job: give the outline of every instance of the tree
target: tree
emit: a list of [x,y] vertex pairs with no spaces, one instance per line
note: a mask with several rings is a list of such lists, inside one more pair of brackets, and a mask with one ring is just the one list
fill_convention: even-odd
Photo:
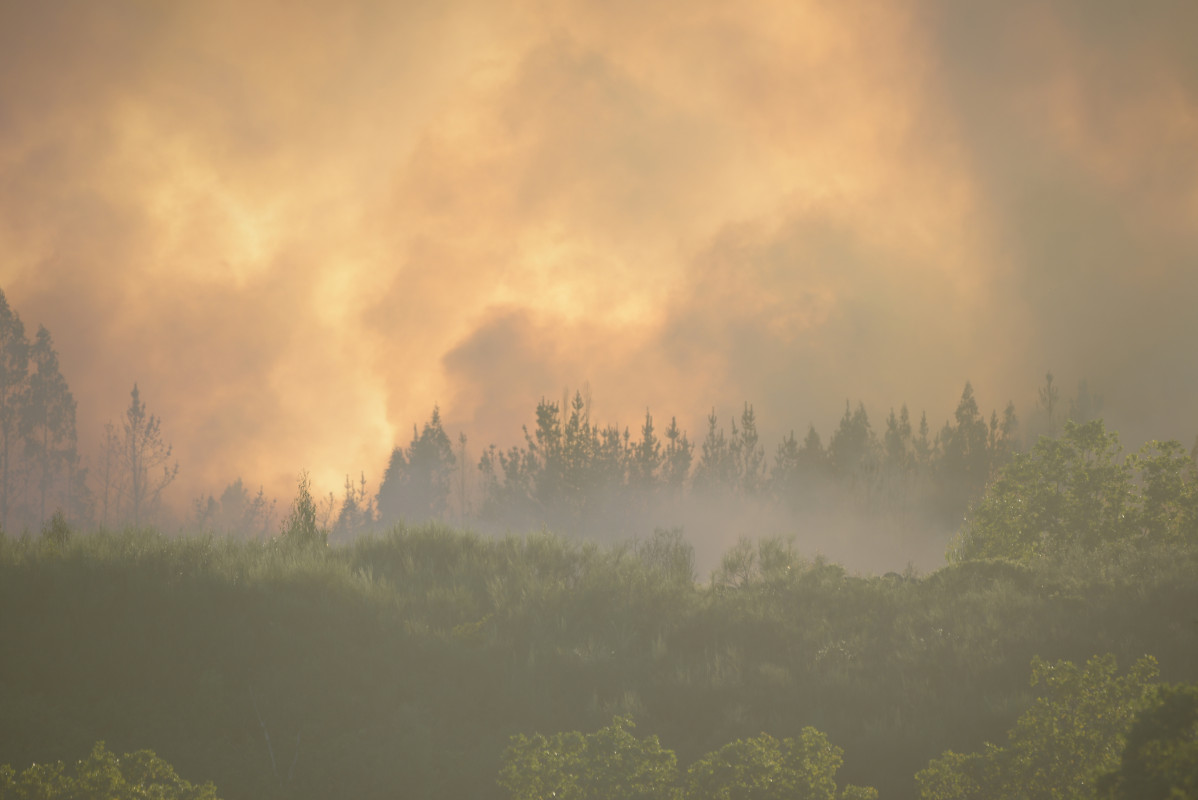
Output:
[[1098,782],[1100,800],[1176,800],[1198,797],[1198,685],[1174,685],[1160,687],[1149,703],[1135,719],[1126,737],[1126,743],[1117,769],[1102,777]]
[[[586,495],[595,484],[599,445],[598,437],[590,421],[588,403],[578,390],[569,406],[569,413],[562,428],[561,443],[561,479],[552,484],[558,486],[558,493],[540,495],[546,508],[556,507],[567,515],[567,522],[578,523],[586,504]],[[622,471],[618,429],[608,436],[608,456],[615,450],[615,469]]]
[[302,471],[298,483],[297,494],[281,527],[280,538],[283,543],[300,548],[319,547],[327,547],[328,532],[318,524],[316,504],[311,493],[310,481],[307,471]]
[[347,474],[345,481],[343,500],[331,533],[338,542],[350,541],[366,530],[375,521],[374,506],[374,498],[367,496],[365,475],[361,472],[359,481],[355,484]]
[[1054,385],[1054,375],[1049,371],[1045,377],[1045,385],[1038,390],[1038,407],[1044,411],[1047,422],[1048,437],[1055,437],[1056,408],[1059,403],[1059,388]]
[[774,461],[770,473],[770,486],[775,497],[785,499],[797,505],[796,498],[801,485],[800,448],[792,429],[787,436],[780,442],[776,449]]
[[38,523],[47,519],[47,500],[55,501],[67,511],[72,511],[71,492],[72,488],[71,471],[77,467],[76,403],[59,369],[57,356],[48,331],[40,326],[29,354],[36,369],[30,374],[28,396],[22,428],[25,436],[25,451],[36,482],[38,497]]
[[990,427],[990,461],[991,473],[1005,464],[1018,449],[1018,421],[1013,403],[1009,400],[1000,423],[996,412],[992,412]]
[[11,519],[20,455],[20,432],[27,402],[29,346],[19,315],[10,308],[4,295],[0,291],[0,529],[8,529]]
[[131,395],[131,401],[123,424],[122,455],[124,460],[123,467],[127,477],[129,508],[132,523],[135,527],[140,525],[146,515],[151,514],[156,510],[162,492],[177,476],[179,468],[177,462],[171,463],[172,446],[164,440],[161,430],[161,420],[154,415],[147,414],[145,403],[141,401],[138,387],[135,382]]
[[536,425],[533,436],[524,428],[527,457],[526,462],[530,468],[533,496],[543,509],[551,506],[563,496],[565,464],[561,415],[561,407],[542,398],[535,411]]
[[1198,469],[1178,442],[1149,442],[1136,456],[1124,460],[1117,435],[1106,431],[1101,419],[1083,424],[1067,421],[1060,439],[1041,438],[1028,453],[1018,454],[1003,467],[973,510],[950,549],[948,559],[955,562],[981,558],[1002,558],[1020,561],[1061,554],[1075,548],[1090,549],[1118,542],[1198,543]]
[[950,561],[995,557],[1023,560],[1062,552],[1075,545],[1090,546],[1123,538],[1129,521],[1125,513],[1132,504],[1132,483],[1122,461],[1117,435],[1107,434],[1100,420],[1083,425],[1067,422],[1061,439],[1041,438],[1029,453],[1017,455],[1000,473],[972,513],[950,551]]
[[833,474],[839,479],[853,485],[871,470],[876,444],[864,405],[860,402],[856,410],[851,409],[849,401],[846,400],[845,412],[837,429],[830,438],[827,452]]
[[673,528],[669,529],[657,528],[647,541],[638,543],[637,554],[648,567],[659,575],[664,582],[670,585],[691,588],[695,579],[695,555],[693,546],[687,541],[681,528]]
[[484,450],[479,460],[478,469],[481,474],[483,498],[479,513],[483,519],[514,525],[525,525],[534,517],[536,505],[533,495],[533,482],[537,464],[534,453],[514,445],[505,451],[498,450],[493,444]]
[[498,781],[514,800],[543,800],[550,797],[559,800],[669,800],[678,798],[676,757],[672,751],[662,748],[656,736],[639,739],[631,732],[635,725],[628,718],[616,717],[611,725],[591,734],[575,732],[559,733],[549,737],[539,734],[529,737],[518,735],[513,737],[505,754]]
[[211,495],[198,497],[194,502],[195,525],[202,530],[212,528],[225,534],[259,534],[268,535],[271,527],[275,508],[275,500],[268,500],[262,487],[251,497],[242,479],[239,477],[225,487],[218,498]]
[[767,734],[730,743],[694,763],[688,770],[686,800],[863,800],[877,798],[876,789],[850,786],[838,792],[835,776],[843,762],[843,750],[831,744],[823,733],[809,726],[802,729],[797,739],[787,738],[780,741]]
[[678,428],[676,417],[671,417],[671,422],[666,432],[666,441],[662,474],[662,481],[668,489],[675,493],[680,492],[689,475],[693,457],[694,446],[688,439],[686,433]]
[[467,435],[463,432],[459,432],[457,458],[458,468],[457,517],[459,526],[464,526],[467,518],[470,513],[470,504],[467,480]]
[[741,417],[741,425],[738,431],[733,425],[733,438],[730,444],[731,457],[734,461],[738,487],[742,495],[747,497],[755,495],[764,480],[765,463],[764,448],[760,445],[753,406],[746,402]]
[[99,470],[97,476],[100,483],[101,511],[101,526],[108,527],[110,520],[110,512],[114,520],[120,516],[125,489],[124,476],[121,466],[123,459],[123,447],[114,425],[109,421],[105,426],[104,436],[101,442]]
[[917,469],[927,472],[936,455],[934,442],[930,438],[929,426],[927,420],[926,412],[921,412],[921,418],[917,436],[912,443],[914,461]]
[[897,417],[892,407],[886,421],[886,430],[883,436],[883,464],[892,474],[903,475],[909,471],[912,458],[912,429],[907,406],[903,404],[900,413]]
[[1141,534],[1151,541],[1176,545],[1187,543],[1198,544],[1198,465],[1178,441],[1150,441],[1144,445],[1138,453],[1129,458],[1128,467],[1136,476],[1135,485],[1139,494],[1137,513],[1134,521]]
[[1033,659],[1031,685],[1042,687],[1040,695],[1010,730],[1006,746],[987,744],[982,752],[965,755],[949,751],[916,775],[921,800],[1050,800],[1091,797],[1097,776],[1117,766],[1131,722],[1149,698],[1157,677],[1156,661],[1148,656],[1137,661],[1124,676],[1119,676],[1114,656],[1092,657],[1082,669],[1067,660],[1054,663]]
[[402,519],[413,522],[434,519],[444,519],[447,513],[456,459],[451,442],[442,425],[439,408],[435,406],[429,419],[419,431],[414,424],[412,439],[407,449],[397,446],[393,450],[378,493],[376,505],[380,521],[384,523],[392,523]]
[[195,785],[179,777],[172,766],[147,749],[127,754],[119,758],[107,750],[103,742],[98,742],[88,757],[68,767],[61,762],[35,764],[18,774],[8,764],[0,768],[0,800],[82,800],[86,798],[102,798],[110,800],[217,800],[216,789],[211,783]]
[[[989,477],[991,466],[990,430],[981,414],[970,383],[966,382],[952,422],[946,424],[939,437],[941,453],[937,466],[937,479],[944,492],[943,507],[955,516],[982,492]],[[997,420],[994,429],[997,435]]]
[[[693,481],[696,489],[703,492],[720,491],[730,491],[735,487],[737,480],[737,466],[731,445],[722,428],[718,427],[718,419],[713,408],[707,419],[708,428],[700,450],[700,457],[695,469]],[[733,439],[737,436],[734,428]]]
[[784,500],[794,511],[805,507],[815,498],[818,482],[826,478],[829,472],[829,462],[820,437],[812,424],[801,444],[792,430],[778,445],[770,475],[771,489],[775,497]]
[[641,439],[634,445],[629,472],[629,483],[644,494],[649,496],[655,490],[661,477],[664,460],[661,443],[655,432],[653,421],[650,411],[646,409],[645,420],[641,428]]
[[1068,419],[1078,423],[1084,423],[1099,417],[1102,412],[1104,399],[1101,395],[1091,391],[1086,380],[1082,378],[1078,385],[1076,397],[1069,401]]

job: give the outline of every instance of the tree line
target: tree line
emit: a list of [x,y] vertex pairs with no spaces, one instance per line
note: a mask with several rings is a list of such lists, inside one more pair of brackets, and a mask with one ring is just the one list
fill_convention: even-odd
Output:
[[1013,403],[985,418],[967,381],[952,418],[933,434],[924,413],[915,424],[905,404],[889,413],[880,432],[875,429],[863,404],[846,403],[844,415],[826,442],[812,425],[801,440],[791,431],[767,454],[754,407],[747,403],[726,429],[713,409],[701,440],[694,442],[673,415],[664,430],[648,409],[637,432],[592,420],[588,398],[577,391],[568,404],[542,399],[534,409],[532,429],[523,428],[523,443],[502,449],[490,444],[482,453],[475,470],[481,487],[473,496],[467,489],[465,436],[461,435],[456,448],[444,428],[437,407],[407,445],[394,447],[376,496],[367,498],[364,483],[348,484],[334,531],[348,537],[376,522],[471,521],[496,529],[546,528],[610,539],[613,531],[644,530],[672,522],[677,510],[696,498],[717,499],[725,504],[764,505],[795,513],[838,506],[871,513],[958,521],[995,473],[1019,450],[1018,423]]

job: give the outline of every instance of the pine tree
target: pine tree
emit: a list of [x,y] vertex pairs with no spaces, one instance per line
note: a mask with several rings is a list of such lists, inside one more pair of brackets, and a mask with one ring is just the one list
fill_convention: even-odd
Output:
[[646,494],[650,494],[656,489],[664,463],[664,455],[662,451],[661,443],[656,434],[651,413],[646,409],[645,420],[641,428],[641,438],[634,448],[629,477],[630,483]]
[[662,478],[665,485],[673,492],[680,492],[689,475],[692,461],[694,447],[685,433],[678,428],[676,417],[672,417],[670,425],[667,429]]
[[366,530],[375,521],[374,498],[368,496],[366,489],[367,484],[364,473],[360,473],[360,480],[355,484],[347,474],[345,479],[343,500],[331,533],[332,537],[340,542],[351,541]]
[[863,402],[854,411],[846,399],[845,413],[837,429],[830,438],[828,449],[828,456],[833,472],[841,480],[854,484],[872,465],[876,443]]
[[742,413],[740,429],[733,428],[734,437],[730,447],[736,480],[740,492],[747,497],[755,495],[764,481],[765,463],[764,448],[760,445],[753,406],[746,402]]
[[[378,519],[385,523],[393,523],[402,519],[415,522],[433,519],[444,519],[447,514],[452,481],[457,461],[450,440],[443,427],[438,407],[434,407],[429,420],[419,431],[414,424],[412,439],[407,449],[398,446],[393,449],[377,498]],[[356,510],[364,501],[364,497],[356,501]],[[347,500],[351,494],[347,488]]]
[[283,522],[280,533],[280,539],[289,545],[302,548],[327,546],[328,533],[326,529],[318,523],[316,505],[311,493],[310,481],[307,471],[302,471],[299,478],[296,497],[291,506],[287,517]]
[[[695,470],[694,483],[696,490],[703,492],[732,490],[736,482],[735,464],[730,444],[724,430],[718,426],[718,419],[713,408],[707,419],[709,428],[701,445],[700,457]],[[737,434],[734,424],[733,436]]]
[[900,415],[897,416],[892,408],[887,419],[885,433],[883,437],[883,454],[885,466],[894,475],[904,475],[909,471],[912,455],[912,431],[907,406],[903,404]]

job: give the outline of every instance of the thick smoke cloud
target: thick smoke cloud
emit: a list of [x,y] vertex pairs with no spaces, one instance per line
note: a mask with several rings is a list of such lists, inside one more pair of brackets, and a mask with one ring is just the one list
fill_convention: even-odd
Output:
[[85,450],[122,411],[137,380],[183,463],[175,503],[242,477],[286,499],[301,466],[326,490],[360,469],[376,481],[390,448],[438,403],[450,430],[470,433],[473,447],[514,441],[539,397],[590,384],[600,420],[635,426],[646,409],[679,416],[694,438],[712,405],[726,418],[751,400],[767,440],[812,422],[826,432],[852,397],[878,415],[904,400],[938,426],[969,379],[986,409],[1014,400],[1026,420],[1045,370],[1055,371],[1067,390],[1082,377],[1104,395],[1112,425],[1135,437],[1193,437],[1197,431],[1198,247],[1198,15],[1189,3],[791,3],[531,3],[391,3],[129,3],[11,3],[0,8],[0,286],[28,324],[50,327],[78,403]]

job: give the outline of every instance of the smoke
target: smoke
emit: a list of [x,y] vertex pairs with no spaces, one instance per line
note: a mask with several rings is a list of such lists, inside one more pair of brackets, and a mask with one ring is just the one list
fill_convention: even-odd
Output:
[[888,406],[906,402],[937,428],[971,379],[986,410],[1013,399],[1027,421],[1042,374],[1052,369],[1067,392],[1082,377],[1103,396],[1112,426],[1134,438],[1195,436],[1198,376],[1192,356],[1198,317],[1198,57],[1189,41],[1198,11],[1184,3],[1020,2],[983,6],[925,0],[837,4],[765,2],[734,10],[722,3],[418,3],[160,4],[129,1],[102,9],[87,3],[5,4],[0,11],[0,286],[27,323],[50,328],[78,405],[84,450],[124,408],[136,380],[182,464],[175,505],[241,477],[285,499],[305,466],[322,492],[340,486],[344,473],[380,475],[390,449],[438,403],[450,433],[468,432],[472,448],[516,442],[538,399],[589,383],[598,420],[634,426],[648,405],[660,420],[675,414],[695,439],[712,406],[723,416],[753,401],[767,445],[792,428],[830,430],[848,398],[864,400],[877,425]]

